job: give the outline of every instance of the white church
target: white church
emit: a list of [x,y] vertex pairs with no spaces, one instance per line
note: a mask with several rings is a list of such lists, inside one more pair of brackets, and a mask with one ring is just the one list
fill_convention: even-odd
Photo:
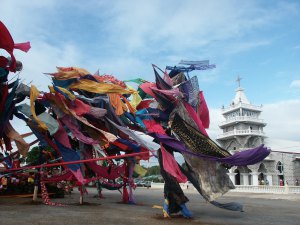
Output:
[[[242,151],[247,149],[256,147],[263,144],[272,150],[269,156],[263,161],[254,165],[238,167],[232,167],[229,172],[230,178],[235,185],[271,185],[289,185],[293,186],[300,182],[300,142],[291,141],[268,138],[263,129],[267,125],[260,117],[262,110],[262,105],[253,105],[247,98],[245,94],[244,89],[240,87],[240,79],[239,76],[237,80],[239,85],[236,91],[235,97],[232,102],[228,107],[222,107],[222,114],[225,119],[219,126],[222,130],[222,133],[217,136],[217,142],[225,149],[233,153],[237,151]],[[298,148],[290,148],[295,146]]]

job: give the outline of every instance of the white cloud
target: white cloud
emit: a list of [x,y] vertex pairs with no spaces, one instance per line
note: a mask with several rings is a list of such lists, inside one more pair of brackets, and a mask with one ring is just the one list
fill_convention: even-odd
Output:
[[300,80],[293,80],[290,85],[291,88],[300,89]]
[[223,121],[225,120],[221,113],[222,113],[221,108],[219,109],[211,108],[209,109],[210,115],[210,126],[208,130],[207,131],[211,139],[215,140],[216,139],[218,135],[222,133],[222,131],[219,127],[219,124]]
[[[117,1],[111,2],[107,1],[88,1],[84,4],[67,1],[52,0],[23,2],[10,0],[5,0],[1,2],[0,18],[8,27],[17,42],[31,40],[33,49],[26,55],[19,54],[21,59],[24,63],[24,76],[30,80],[34,80],[37,86],[46,86],[43,72],[50,72],[55,70],[55,66],[75,66],[84,67],[92,72],[100,67],[102,73],[112,73],[123,78],[129,78],[133,76],[147,76],[151,69],[150,63],[156,63],[163,62],[171,65],[183,58],[188,59],[198,59],[215,57],[227,58],[228,54],[234,54],[252,49],[261,46],[267,45],[272,41],[253,37],[248,39],[248,33],[272,24],[287,14],[294,13],[296,7],[292,7],[294,3],[274,4],[270,7],[262,7],[259,2],[246,2],[242,4],[237,0],[219,1],[161,1],[157,0],[145,2],[135,0],[129,1]],[[211,74],[207,75],[211,81]]]
[[296,141],[300,141],[300,99],[294,99],[296,100],[291,100],[278,102],[269,104],[265,104],[263,108],[262,119],[264,119],[267,124],[266,128],[264,129],[268,137],[273,138],[283,139]]
[[28,83],[32,81],[32,84],[36,85],[39,90],[48,91],[48,85],[51,85],[51,80],[50,76],[42,74],[47,73],[56,72],[56,66],[73,66],[75,65],[80,66],[84,61],[82,57],[79,52],[74,45],[66,43],[62,48],[58,48],[50,45],[44,42],[34,41],[31,42],[32,48],[28,53],[18,52],[16,51],[15,55],[18,60],[22,61],[23,65],[23,70],[20,74],[21,79],[24,83]]

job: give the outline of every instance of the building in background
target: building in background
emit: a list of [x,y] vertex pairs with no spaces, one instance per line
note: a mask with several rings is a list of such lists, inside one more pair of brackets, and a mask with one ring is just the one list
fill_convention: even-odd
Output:
[[238,77],[238,86],[235,97],[231,103],[227,108],[222,107],[222,114],[225,119],[219,126],[223,131],[216,139],[219,144],[225,149],[229,151],[233,154],[237,151],[242,151],[250,148],[254,148],[262,144],[264,144],[272,150],[271,154],[262,162],[254,165],[233,167],[229,170],[229,175],[232,181],[236,185],[297,185],[300,181],[300,142],[298,142],[268,138],[264,132],[263,128],[267,125],[260,117],[262,110],[262,106],[253,105],[247,98],[245,94],[244,89],[240,87],[240,82],[241,78]]

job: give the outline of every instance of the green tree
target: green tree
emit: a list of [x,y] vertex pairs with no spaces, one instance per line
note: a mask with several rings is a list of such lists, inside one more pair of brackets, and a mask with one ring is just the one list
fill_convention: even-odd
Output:
[[154,166],[147,168],[147,172],[145,176],[158,175],[160,175],[160,167],[158,166]]
[[28,153],[26,159],[25,159],[27,164],[33,165],[37,165],[45,162],[49,159],[49,155],[48,154],[44,154],[43,151],[46,152],[50,152],[55,158],[56,156],[56,152],[50,147],[49,146],[41,148],[42,147],[36,146],[35,145]]

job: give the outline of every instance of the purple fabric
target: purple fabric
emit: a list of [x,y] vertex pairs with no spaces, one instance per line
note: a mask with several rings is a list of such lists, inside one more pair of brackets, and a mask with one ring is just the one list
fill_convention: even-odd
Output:
[[205,158],[223,163],[235,166],[243,166],[255,164],[261,161],[265,158],[270,154],[270,150],[263,145],[261,145],[255,148],[246,150],[244,151],[238,152],[231,156],[223,158],[221,158],[210,156],[199,153],[194,153],[189,150],[184,144],[184,143],[166,135],[159,134],[155,133],[151,133],[151,135],[162,143],[181,152],[182,153],[186,153],[194,156],[197,157]]
[[233,155],[222,159],[221,161],[224,163],[230,164],[232,165],[239,166],[252,165],[257,163],[261,161],[267,157],[270,153],[270,150],[262,144],[262,145],[259,146],[255,148],[246,150],[239,152],[238,152]]
[[84,135],[84,134],[80,132],[78,128],[77,121],[73,118],[67,115],[65,115],[61,120],[70,130],[75,137],[82,142],[86,144],[93,145],[93,144],[97,144],[100,142],[98,141],[93,139]]

